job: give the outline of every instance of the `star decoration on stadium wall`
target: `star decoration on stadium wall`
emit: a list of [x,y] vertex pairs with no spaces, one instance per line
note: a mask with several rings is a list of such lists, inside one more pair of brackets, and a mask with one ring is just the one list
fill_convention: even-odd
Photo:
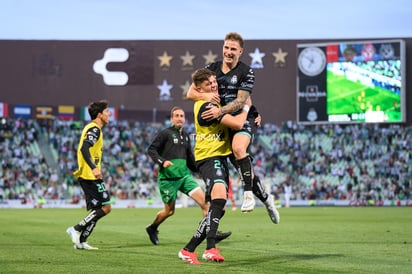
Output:
[[180,86],[181,90],[182,88],[182,99],[186,99],[186,96],[187,92],[189,89],[191,85],[192,84],[188,81],[186,81],[185,84],[181,85]]
[[252,59],[251,62],[250,67],[256,69],[260,69],[264,67],[263,64],[263,60],[262,60],[265,55],[266,54],[262,52],[262,54],[259,49],[260,48],[256,48],[254,52],[253,53],[249,53],[249,55]]
[[157,57],[160,61],[160,62],[159,66],[162,67],[170,67],[170,63],[173,58],[172,56],[168,55],[169,54],[165,51],[164,50],[163,55]]
[[186,51],[185,55],[180,56],[180,57],[182,60],[182,66],[193,66],[193,60],[195,57],[195,55],[191,55],[189,51]]
[[282,48],[280,48],[276,51],[278,52],[273,52],[272,55],[274,56],[275,60],[274,59],[274,64],[279,66],[280,67],[284,67],[286,64],[286,57],[288,54],[288,53],[283,51]]
[[167,81],[168,80],[163,80],[162,85],[159,85],[157,86],[160,91],[159,98],[160,101],[169,101],[174,99],[171,96],[171,91],[170,91],[173,87],[173,85],[169,85]]
[[211,63],[215,62],[218,56],[217,54],[213,54],[211,50],[210,49],[206,55],[203,55],[203,57],[205,60],[205,65],[211,64]]

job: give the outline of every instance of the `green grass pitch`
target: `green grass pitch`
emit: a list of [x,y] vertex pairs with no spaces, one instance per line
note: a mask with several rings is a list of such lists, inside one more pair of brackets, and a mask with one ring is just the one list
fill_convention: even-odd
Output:
[[371,88],[358,82],[353,82],[348,80],[343,76],[336,75],[331,71],[327,71],[327,78],[328,91],[327,96],[327,114],[342,114],[363,113],[368,109],[375,111],[380,110],[385,112],[389,117],[388,121],[401,121],[401,116],[400,108],[401,106],[400,95],[391,92],[379,87]]
[[[177,253],[189,239],[194,231],[200,218],[200,208],[187,208],[177,209],[175,215],[160,226],[159,237],[161,244],[155,247],[150,243],[145,231],[145,226],[151,222],[158,209],[113,209],[111,214],[101,220],[89,240],[90,244],[100,248],[96,251],[74,250],[65,230],[86,215],[85,209],[0,209],[0,273],[178,273],[412,273],[412,207],[304,207],[280,208],[281,220],[279,225],[272,224],[264,208],[258,207],[251,213],[244,214],[229,209],[221,222],[221,230],[234,232],[232,236],[218,245],[225,259],[223,263],[206,262],[201,265],[190,265],[178,259]],[[205,247],[203,242],[197,249],[199,260]]]

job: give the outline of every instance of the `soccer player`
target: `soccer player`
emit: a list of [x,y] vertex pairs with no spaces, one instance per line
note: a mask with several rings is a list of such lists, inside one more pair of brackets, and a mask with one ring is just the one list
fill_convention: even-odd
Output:
[[[253,90],[255,78],[253,70],[247,65],[238,60],[243,52],[244,40],[238,33],[231,32],[226,35],[223,46],[223,60],[212,63],[206,67],[216,73],[218,85],[218,94],[201,92],[192,84],[187,94],[187,98],[195,101],[202,100],[221,103],[221,107],[211,107],[202,114],[202,118],[208,121],[215,119],[224,114],[231,113],[235,115],[242,109]],[[253,211],[255,204],[254,194],[264,203],[271,219],[276,225],[280,220],[279,214],[274,206],[274,197],[265,192],[259,177],[254,175],[250,156],[248,150],[255,131],[255,119],[258,115],[255,107],[253,105],[242,129],[238,130],[231,130],[231,137],[233,154],[235,158],[235,165],[244,184],[244,196],[241,208],[241,212],[249,212]]]
[[[238,116],[222,115],[218,120],[208,121],[204,120],[201,114],[209,108],[212,102],[200,100],[195,102],[194,107],[194,117],[196,133],[195,140],[195,155],[196,165],[206,185],[206,199],[211,203],[207,215],[200,222],[196,232],[186,246],[179,251],[178,256],[181,259],[192,264],[202,264],[198,261],[195,250],[206,237],[206,249],[201,257],[208,261],[224,262],[224,258],[216,247],[216,234],[220,221],[224,214],[228,193],[229,173],[227,160],[229,155],[232,154],[228,127],[239,129],[243,126],[243,122],[247,116],[249,106],[246,106]],[[211,71],[207,69],[199,69],[192,74],[192,79],[193,83],[200,92],[217,92],[217,85],[215,74]]]
[[95,250],[99,248],[88,245],[87,240],[96,226],[98,220],[110,213],[111,209],[110,196],[105,184],[103,175],[101,171],[101,167],[103,147],[103,136],[102,127],[109,123],[109,117],[112,115],[108,108],[108,102],[104,100],[89,103],[88,111],[92,121],[86,125],[82,131],[78,147],[77,154],[78,169],[74,173],[85,195],[87,209],[89,212],[87,216],[76,225],[67,229],[67,232],[73,243],[75,249]]
[[[198,92],[193,84],[187,94],[187,98],[194,101],[201,100],[216,102],[220,102],[221,107],[217,108],[211,108],[202,114],[202,118],[206,120],[216,119],[223,114],[233,113],[236,114],[240,112],[253,90],[255,78],[254,72],[250,67],[238,60],[243,52],[243,38],[237,33],[232,32],[227,34],[224,40],[223,51],[223,60],[207,65],[208,68],[216,73],[218,84],[219,96],[215,95]],[[246,127],[240,131],[231,131],[232,139],[232,148],[238,170],[244,184],[244,197],[241,209],[242,212],[248,212],[253,211],[255,204],[253,193],[252,168],[251,160],[247,152],[248,147],[250,143],[250,134],[247,132]]]
[[[157,134],[147,150],[149,155],[155,163],[159,165],[158,183],[161,196],[164,204],[164,208],[158,212],[152,223],[145,228],[151,242],[155,245],[159,245],[158,232],[158,226],[175,213],[175,205],[178,191],[190,196],[200,207],[202,211],[202,216],[205,216],[209,208],[209,204],[206,201],[204,192],[193,177],[191,173],[197,171],[191,146],[190,138],[183,128],[185,121],[185,114],[183,109],[179,107],[173,107],[171,111],[171,126],[163,130]],[[231,232],[219,232],[218,236],[219,240],[223,240],[231,235]]]

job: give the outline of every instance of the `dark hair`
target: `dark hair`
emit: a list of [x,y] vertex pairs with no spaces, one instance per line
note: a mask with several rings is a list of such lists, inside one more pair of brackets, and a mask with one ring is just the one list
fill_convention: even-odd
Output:
[[192,74],[192,80],[193,84],[197,87],[198,86],[204,81],[209,79],[209,77],[217,75],[214,72],[206,68],[202,68],[197,70]]
[[225,40],[225,41],[228,40],[236,41],[239,42],[240,47],[243,48],[244,46],[244,41],[241,35],[235,32],[231,32],[227,34],[226,33]]
[[102,100],[95,102],[91,102],[88,106],[88,111],[91,118],[91,120],[93,120],[97,118],[98,114],[103,112],[108,106],[108,101],[106,100]]

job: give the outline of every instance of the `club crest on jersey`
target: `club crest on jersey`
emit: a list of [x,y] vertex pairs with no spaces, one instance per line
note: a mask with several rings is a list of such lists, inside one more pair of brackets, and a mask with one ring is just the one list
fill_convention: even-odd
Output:
[[238,81],[237,77],[235,74],[233,77],[232,75],[231,81],[230,79],[231,84],[235,85]]
[[172,137],[174,145],[175,144],[179,143],[178,142],[178,138],[175,133],[174,135],[173,133]]

